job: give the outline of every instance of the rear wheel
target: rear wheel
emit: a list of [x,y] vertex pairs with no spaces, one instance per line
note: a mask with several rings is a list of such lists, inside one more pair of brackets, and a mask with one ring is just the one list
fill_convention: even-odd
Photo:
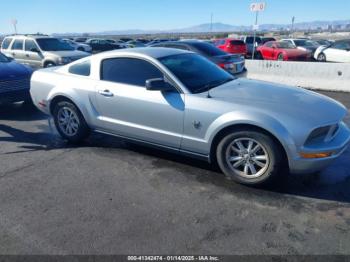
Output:
[[326,60],[326,57],[324,53],[320,53],[317,58],[317,61],[322,62],[326,62],[327,58]]
[[47,68],[56,66],[57,65],[53,62],[49,62],[51,61],[47,62],[44,64],[44,68]]
[[89,128],[83,116],[77,107],[72,103],[68,101],[61,101],[54,106],[53,115],[56,128],[59,133],[63,138],[68,140],[69,142],[76,143],[82,142],[89,134]]
[[264,60],[264,59],[261,52],[257,52],[256,55],[256,59],[259,60]]
[[216,156],[219,167],[228,178],[242,184],[249,185],[260,185],[272,182],[276,177],[281,168],[282,159],[281,156],[282,154],[273,139],[266,135],[255,131],[243,130],[226,135],[223,139],[222,139],[217,148]]

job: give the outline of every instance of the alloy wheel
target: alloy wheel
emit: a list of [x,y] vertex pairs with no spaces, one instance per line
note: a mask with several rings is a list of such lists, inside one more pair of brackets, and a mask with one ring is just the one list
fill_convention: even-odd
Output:
[[227,147],[226,154],[226,159],[227,163],[231,170],[241,177],[248,178],[257,178],[263,175],[269,167],[270,161],[267,151],[262,144],[251,138],[240,138],[235,140]]

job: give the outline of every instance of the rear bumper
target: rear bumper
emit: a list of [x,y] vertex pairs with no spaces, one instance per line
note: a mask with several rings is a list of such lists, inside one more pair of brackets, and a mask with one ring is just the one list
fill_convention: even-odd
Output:
[[[330,142],[326,144],[321,145],[317,147],[309,148],[302,148],[301,151],[306,152],[318,153],[325,152],[333,152],[332,156],[326,158],[314,159],[306,159],[299,156],[289,160],[290,173],[303,174],[312,173],[320,171],[324,169],[330,165],[333,161],[346,151],[350,143],[350,131],[348,127],[347,127],[345,123],[341,123],[339,131],[335,138]],[[295,156],[300,154],[296,152]]]
[[5,92],[0,92],[0,104],[9,103],[13,103],[18,102],[27,101],[31,99],[29,89],[22,89],[24,90],[20,90]]

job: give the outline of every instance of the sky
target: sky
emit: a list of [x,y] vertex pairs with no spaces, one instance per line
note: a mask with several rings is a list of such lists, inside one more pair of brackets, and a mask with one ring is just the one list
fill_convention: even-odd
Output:
[[[254,21],[254,14],[250,12],[249,7],[255,0],[56,0],[0,0],[0,34],[13,33],[12,19],[17,19],[18,33],[61,33],[74,32],[78,33],[89,32],[97,32],[113,30],[139,29],[150,30],[166,30],[184,28],[210,22],[211,13],[213,13],[213,21],[236,25],[252,25]],[[282,24],[290,23],[291,17],[296,16],[296,22],[308,22],[318,20],[343,20],[350,19],[350,0],[266,0],[266,11],[260,15],[259,24],[275,23]]]

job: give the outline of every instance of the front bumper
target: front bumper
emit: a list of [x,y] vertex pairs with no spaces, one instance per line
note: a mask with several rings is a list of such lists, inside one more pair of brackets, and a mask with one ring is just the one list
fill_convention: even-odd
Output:
[[307,159],[299,157],[299,152],[296,153],[297,156],[289,160],[289,167],[291,173],[302,174],[312,173],[320,171],[324,169],[330,165],[333,161],[346,151],[350,143],[350,130],[343,121],[340,125],[339,131],[332,141],[319,146],[315,146],[311,148],[301,148],[300,151],[302,152],[309,153],[307,152],[313,153],[330,152],[334,153],[329,157],[316,159]]
[[28,101],[31,99],[29,89],[24,89],[22,90],[11,91],[5,92],[1,92],[0,95],[0,104],[14,103],[17,102]]

